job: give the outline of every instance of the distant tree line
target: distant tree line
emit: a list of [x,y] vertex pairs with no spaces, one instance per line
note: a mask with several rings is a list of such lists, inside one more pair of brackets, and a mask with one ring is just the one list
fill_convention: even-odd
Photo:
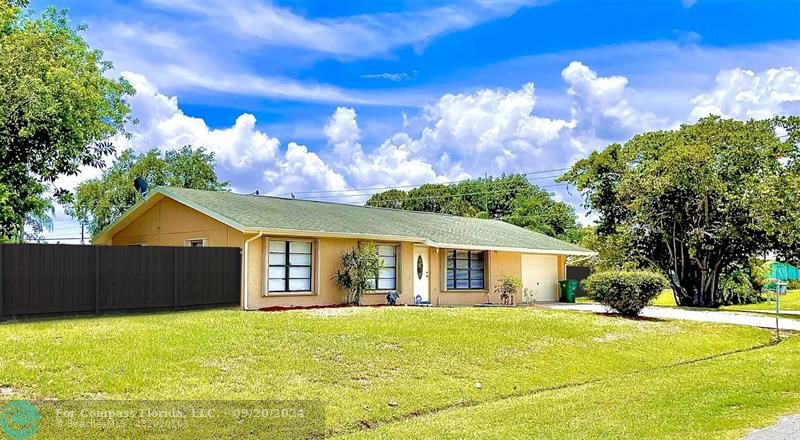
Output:
[[581,237],[581,230],[573,207],[566,203],[555,200],[550,192],[530,182],[526,176],[521,174],[514,174],[505,176],[481,178],[452,184],[425,184],[408,191],[393,189],[375,194],[366,202],[367,206],[440,213],[462,216],[497,219],[551,236],[571,242],[578,242]]

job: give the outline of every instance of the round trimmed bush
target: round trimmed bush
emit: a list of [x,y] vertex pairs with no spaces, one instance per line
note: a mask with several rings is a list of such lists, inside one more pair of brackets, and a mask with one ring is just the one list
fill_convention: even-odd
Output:
[[638,316],[644,308],[650,304],[667,286],[667,281],[657,272],[641,271],[606,271],[593,274],[586,281],[584,285],[590,297],[623,316]]

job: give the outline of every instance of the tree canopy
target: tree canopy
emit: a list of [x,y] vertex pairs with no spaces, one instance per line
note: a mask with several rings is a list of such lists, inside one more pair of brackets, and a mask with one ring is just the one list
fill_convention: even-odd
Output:
[[575,164],[561,179],[574,184],[584,193],[587,208],[599,214],[598,236],[623,248],[633,262],[660,269],[670,280],[678,305],[715,306],[720,304],[720,276],[747,265],[751,257],[771,251],[787,257],[797,258],[800,209],[798,202],[800,149],[798,142],[800,118],[792,117],[744,121],[708,117],[693,125],[683,125],[677,130],[651,132],[638,135],[623,144],[612,144]]
[[91,235],[95,235],[118,218],[142,197],[132,184],[136,178],[144,178],[151,188],[158,186],[171,186],[216,191],[229,189],[228,182],[219,181],[214,166],[214,155],[201,148],[194,149],[189,145],[177,150],[171,150],[164,153],[155,149],[142,154],[137,154],[131,149],[123,151],[109,168],[104,171],[101,177],[85,181],[78,185],[72,202],[67,205],[67,213],[73,217],[88,224]]
[[491,177],[466,181],[451,185],[439,184],[426,184],[408,191],[393,189],[375,194],[366,202],[367,206],[392,208],[417,211],[443,213],[454,215],[498,219],[545,234],[572,242],[578,242],[580,235],[574,210],[569,204],[554,200],[549,192],[533,184],[523,175],[518,174],[495,178]]
[[59,176],[76,174],[81,165],[101,166],[105,156],[112,152],[111,137],[124,131],[130,110],[125,98],[135,91],[122,79],[109,79],[105,75],[113,65],[104,59],[100,51],[91,49],[81,35],[83,28],[70,25],[66,12],[50,8],[39,16],[34,16],[24,9],[28,1],[1,0],[0,5],[0,240],[21,240],[26,217],[41,215],[42,201],[47,191],[61,197],[64,193],[52,184]]

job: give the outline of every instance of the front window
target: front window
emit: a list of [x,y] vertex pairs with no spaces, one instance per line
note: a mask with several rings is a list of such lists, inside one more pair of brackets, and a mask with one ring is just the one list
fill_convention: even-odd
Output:
[[268,292],[311,292],[312,255],[312,243],[308,241],[291,241],[269,240],[268,267]]
[[397,245],[377,245],[376,248],[378,255],[382,263],[379,276],[371,281],[371,288],[378,290],[396,290],[397,286]]
[[481,251],[455,250],[448,250],[447,255],[447,290],[484,289],[485,271],[484,273],[485,262],[484,257],[485,253]]

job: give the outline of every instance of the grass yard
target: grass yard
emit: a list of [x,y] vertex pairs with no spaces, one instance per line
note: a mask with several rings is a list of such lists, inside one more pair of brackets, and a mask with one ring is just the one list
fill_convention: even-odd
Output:
[[378,428],[376,432],[359,433],[348,438],[445,438],[460,439],[465,437],[487,439],[526,438],[599,439],[623,438],[739,439],[750,430],[745,427],[760,425],[791,408],[797,411],[800,400],[800,338],[794,337],[776,346],[659,370],[636,373],[613,379],[579,386],[547,391],[467,408],[456,408],[402,423],[391,423]]
[[[739,311],[752,310],[775,311],[774,293],[768,295],[770,300],[755,304],[750,304],[726,306],[720,307],[720,310]],[[781,295],[781,310],[794,311],[800,311],[800,290],[791,290],[785,295]],[[665,290],[654,300],[653,305],[659,306],[676,307],[673,294],[671,290]],[[789,314],[787,317],[791,317]],[[798,318],[796,315],[794,318]]]
[[[766,425],[779,415],[800,410],[800,345],[796,337],[767,348],[772,333],[760,329],[678,321],[636,320],[536,308],[423,308],[418,307],[325,309],[274,313],[246,313],[229,309],[162,314],[19,322],[0,325],[0,399],[88,399],[99,400],[130,399],[307,399],[325,402],[325,424],[317,434],[376,437],[464,436],[485,437],[545,436],[598,438],[617,437],[690,437],[731,438],[751,428]],[[38,438],[63,438],[71,431],[48,424],[45,415]],[[223,436],[244,436],[255,432],[231,422]],[[224,427],[198,422],[195,438]],[[154,433],[145,425],[133,433],[138,436]],[[81,432],[81,437],[90,439],[94,432]]]
[[[782,310],[800,311],[800,290],[791,290],[793,291],[788,291],[786,295],[781,295],[780,301],[781,309]],[[729,306],[724,307],[724,309],[731,310],[756,310],[775,311],[775,297],[773,293],[772,295],[769,295],[770,301],[768,301],[756,304]]]

